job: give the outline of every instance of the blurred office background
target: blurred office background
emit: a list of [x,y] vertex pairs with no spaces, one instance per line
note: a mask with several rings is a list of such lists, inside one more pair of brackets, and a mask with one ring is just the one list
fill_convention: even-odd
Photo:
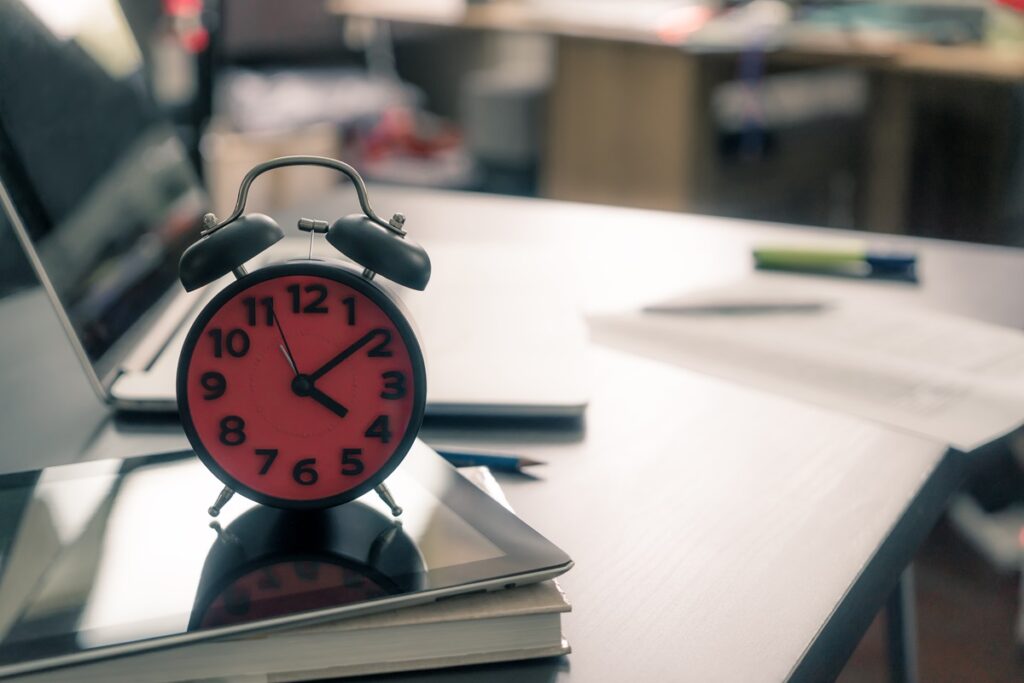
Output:
[[[300,150],[345,156],[375,181],[457,188],[1013,245],[1024,244],[1024,12],[1016,0],[982,0],[681,2],[670,0],[516,0],[468,3],[456,0],[145,0],[130,19],[141,40],[158,96],[190,141],[219,208],[245,168],[260,158]],[[290,203],[333,178],[315,171],[282,178],[264,192],[268,203]]]
[[[1024,0],[791,1],[559,0],[130,0],[24,0],[44,21],[72,37],[103,36],[98,17],[129,24],[158,104],[174,124],[218,214],[232,207],[240,178],[254,163],[283,154],[323,154],[351,161],[372,182],[437,187],[679,211],[1024,247]],[[961,533],[970,509],[937,528],[917,565],[923,680],[1022,680],[1024,669],[1016,634],[1018,565],[1000,563]],[[314,169],[291,169],[262,177],[250,197],[249,210],[272,211],[321,194],[338,176]],[[999,511],[1017,502],[1024,484],[1011,452],[1004,468],[977,487],[977,505]],[[882,630],[874,626],[842,676],[846,682],[883,679],[886,665]],[[21,262],[7,269],[8,279],[29,269]]]

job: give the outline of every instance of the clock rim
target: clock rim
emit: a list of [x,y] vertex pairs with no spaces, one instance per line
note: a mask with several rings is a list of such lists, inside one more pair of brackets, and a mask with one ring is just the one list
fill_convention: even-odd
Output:
[[[201,309],[184,340],[178,363],[176,382],[178,413],[187,438],[199,459],[221,482],[236,492],[258,503],[285,510],[310,510],[330,508],[352,501],[368,492],[387,479],[404,459],[419,433],[425,411],[426,395],[426,377],[424,357],[412,324],[399,303],[379,285],[366,278],[345,264],[319,261],[303,261],[271,264],[261,267],[230,283],[220,291]],[[277,497],[254,490],[225,471],[207,449],[198,435],[189,408],[187,389],[188,371],[199,336],[210,320],[228,301],[255,284],[287,275],[316,275],[353,287],[380,307],[394,324],[409,352],[415,383],[412,414],[404,434],[390,457],[376,473],[354,488],[338,494],[317,499],[299,500]]]

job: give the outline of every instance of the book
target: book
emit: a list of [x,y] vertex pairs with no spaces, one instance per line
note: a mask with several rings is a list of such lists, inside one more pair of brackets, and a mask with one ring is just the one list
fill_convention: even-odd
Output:
[[[252,680],[280,683],[567,655],[571,649],[561,633],[561,614],[572,609],[558,583],[553,580],[494,592],[462,595],[427,604],[311,625],[212,640],[25,675],[10,680],[25,683],[99,683],[114,680],[130,680],[134,683],[170,683],[174,681]],[[495,479],[486,468],[468,468],[459,471],[500,503],[511,509]]]

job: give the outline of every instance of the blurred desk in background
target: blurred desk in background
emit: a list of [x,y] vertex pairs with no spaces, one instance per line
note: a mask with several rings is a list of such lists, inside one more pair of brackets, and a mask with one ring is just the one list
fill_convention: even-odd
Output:
[[[590,3],[590,12],[580,12],[584,2],[526,2],[508,1],[459,3],[455,2],[430,3],[381,0],[324,0],[328,11],[337,15],[450,28],[542,33],[563,37],[585,38],[668,47],[690,54],[702,50],[687,44],[687,38],[661,35],[642,2],[634,3]],[[1012,49],[997,49],[983,45],[943,45],[917,41],[888,39],[879,41],[860,36],[857,32],[807,27],[790,33],[771,49],[780,59],[797,61],[821,59],[860,60],[877,68],[942,75],[957,75],[999,80],[1019,81],[1024,78],[1024,52]],[[739,52],[740,48],[729,50],[723,47],[721,52]],[[561,3],[566,9],[558,11]],[[624,11],[632,6],[633,12]]]
[[[499,665],[404,676],[397,680],[666,680],[821,681],[836,676],[950,498],[983,455],[948,452],[942,444],[628,354],[592,347],[593,398],[584,421],[428,422],[422,434],[427,442],[520,453],[549,463],[536,476],[499,475],[515,509],[532,525],[569,552],[577,564],[562,580],[575,609],[563,622],[574,652],[568,659]],[[578,286],[583,308],[590,313],[641,305],[682,291],[721,284],[750,273],[750,248],[757,242],[848,239],[855,234],[659,212],[472,194],[374,187],[370,193],[378,211],[406,213],[409,234],[426,245],[483,245],[499,261],[512,245],[563,254],[566,286]],[[894,246],[918,253],[921,284],[866,282],[857,284],[886,301],[918,304],[1020,328],[1024,322],[1024,252],[895,237]],[[6,456],[5,470],[90,458],[121,457],[188,446],[179,426],[173,419],[97,415],[91,425],[59,430],[47,410],[19,416],[18,457]],[[300,215],[329,220],[359,209],[349,188],[275,217],[286,227]],[[56,330],[50,307],[9,305],[0,303],[0,326]],[[13,367],[30,353],[50,355],[35,362],[74,374],[70,347],[4,348],[3,362]],[[20,391],[58,395],[66,384],[82,385],[81,376],[30,388],[5,385],[5,401],[19,401]],[[69,394],[64,402],[76,401],[88,413],[99,403],[89,395]]]
[[[1007,215],[1010,169],[1024,164],[1014,133],[1024,115],[1014,91],[1024,81],[1024,49],[998,49],[980,44],[940,45],[890,36],[880,41],[852,31],[796,23],[771,44],[697,46],[686,38],[662,34],[646,10],[628,11],[630,3],[607,3],[553,2],[420,3],[355,0],[325,0],[328,11],[342,16],[458,29],[536,33],[554,36],[557,51],[540,173],[542,196],[556,199],[739,216],[904,234],[926,225],[930,236],[1024,245],[1024,234],[1006,236],[1016,221]],[[851,68],[867,76],[866,131],[837,129],[832,138],[864,136],[854,148],[797,150],[791,163],[760,164],[747,174],[721,158],[711,103],[718,85],[743,79],[743,59],[764,50],[760,76],[811,69]],[[914,154],[925,153],[924,165],[941,166],[925,147],[944,147],[934,136],[962,137],[940,127],[948,121],[980,131],[979,137],[959,141],[961,145],[985,147],[973,153],[981,170],[966,170],[967,179],[953,177],[962,169],[928,170],[946,175],[932,183],[947,189],[914,200]],[[859,157],[849,172],[856,176],[856,191],[830,184],[821,169],[832,157],[852,153]],[[924,132],[929,139],[914,142],[923,104],[939,111],[937,129]],[[821,198],[831,192],[851,207],[837,217]],[[803,216],[777,206],[783,195],[791,202],[814,204]],[[827,147],[828,134],[824,145],[817,138],[802,147]],[[948,202],[967,203],[968,209],[948,208]]]

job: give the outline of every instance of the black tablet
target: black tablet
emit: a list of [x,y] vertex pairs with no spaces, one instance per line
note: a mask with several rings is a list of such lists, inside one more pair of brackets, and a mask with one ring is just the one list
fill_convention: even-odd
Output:
[[80,463],[0,478],[0,677],[229,634],[308,623],[431,601],[460,593],[500,589],[556,577],[572,565],[568,556],[462,476],[419,440],[387,483],[404,512],[397,521],[373,492],[344,506],[316,512],[293,512],[262,506],[236,496],[213,523],[206,512],[222,486],[190,452]]

